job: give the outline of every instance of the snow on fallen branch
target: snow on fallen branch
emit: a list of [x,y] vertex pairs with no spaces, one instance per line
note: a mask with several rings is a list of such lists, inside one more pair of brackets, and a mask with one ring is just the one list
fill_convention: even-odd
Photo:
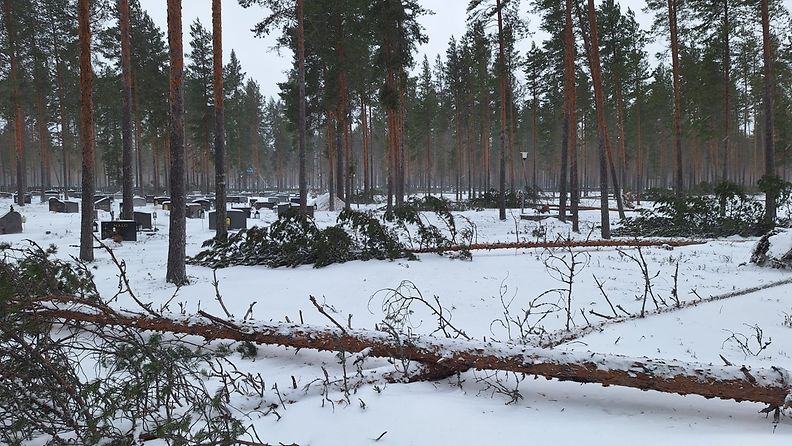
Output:
[[704,244],[707,242],[694,240],[640,240],[636,239],[624,240],[596,240],[576,241],[560,239],[560,240],[549,242],[524,242],[502,243],[478,244],[423,248],[408,250],[413,253],[438,253],[454,251],[477,250],[516,249],[547,248],[547,249],[560,248],[590,248],[613,247],[679,247]]
[[584,383],[599,383],[605,386],[613,385],[685,395],[694,394],[706,397],[765,403],[770,411],[792,406],[792,375],[782,367],[756,368],[689,363],[677,361],[527,347],[499,343],[470,340],[400,335],[377,331],[344,329],[309,325],[277,324],[255,321],[221,320],[217,317],[195,316],[154,317],[120,312],[90,305],[87,301],[60,296],[36,300],[37,304],[27,309],[40,316],[57,320],[79,321],[104,326],[118,326],[143,330],[200,336],[208,340],[231,340],[325,351],[360,352],[367,356],[404,359],[423,363],[431,370],[446,371],[463,371],[469,369],[500,370]]

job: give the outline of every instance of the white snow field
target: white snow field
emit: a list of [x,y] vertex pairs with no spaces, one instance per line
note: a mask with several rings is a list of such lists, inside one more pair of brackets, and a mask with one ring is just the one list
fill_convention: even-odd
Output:
[[[230,358],[241,370],[261,373],[270,389],[277,383],[283,403],[274,391],[261,398],[234,401],[263,439],[272,444],[326,445],[557,444],[613,445],[617,444],[788,445],[792,443],[792,422],[787,411],[778,423],[758,412],[765,407],[754,403],[715,400],[633,389],[528,378],[519,383],[517,401],[493,390],[483,379],[494,372],[470,371],[449,379],[411,384],[390,384],[375,378],[395,369],[386,359],[368,358],[362,363],[367,378],[347,400],[339,387],[332,387],[326,396],[316,379],[339,379],[343,372],[336,354],[261,345],[255,358],[243,359],[237,352]],[[216,270],[220,291],[230,312],[241,318],[253,303],[254,319],[331,325],[308,301],[314,295],[336,319],[360,329],[371,329],[383,319],[382,302],[387,290],[409,280],[425,297],[437,296],[456,326],[476,339],[507,340],[509,335],[501,323],[506,302],[515,313],[546,291],[564,286],[545,265],[549,253],[539,249],[474,251],[472,261],[454,260],[434,254],[421,254],[418,261],[357,261],[316,269],[309,265],[296,268],[236,267]],[[792,369],[792,283],[735,297],[610,325],[555,348],[723,365],[722,357],[735,364]],[[655,295],[670,303],[677,262],[679,299],[690,301],[792,278],[789,272],[760,268],[747,262],[756,239],[733,238],[673,249],[643,248]],[[638,264],[611,248],[573,251],[584,264],[575,278],[572,293],[573,329],[604,321],[590,311],[605,315],[614,314],[596,284],[597,278],[617,312],[639,313],[645,284]],[[168,226],[168,211],[157,210],[157,233],[139,235],[139,242],[106,242],[126,264],[133,288],[141,299],[156,306],[171,298],[176,288],[165,282]],[[25,219],[23,234],[0,236],[0,241],[22,246],[28,238],[43,246],[58,245],[58,257],[78,256],[80,214],[53,214],[35,196],[32,204],[20,209]],[[539,223],[519,220],[519,210],[513,211],[505,223],[497,220],[497,210],[460,212],[477,226],[478,242],[535,241],[532,231],[542,224],[549,239],[569,234],[571,226],[553,219]],[[200,310],[222,315],[212,284],[212,269],[187,265],[191,284],[180,289],[171,307],[180,302],[189,314]],[[102,294],[112,296],[118,290],[118,271],[105,251],[97,249],[94,273]],[[187,220],[188,255],[195,255],[213,234],[206,220]],[[438,326],[427,309],[416,305],[412,317],[415,333],[430,334]],[[559,310],[541,322],[549,333],[565,329],[567,315]],[[581,212],[582,234],[574,238],[587,238],[599,212]],[[337,213],[317,210],[316,219],[319,226],[334,224]],[[270,224],[277,216],[263,209],[261,219],[248,219],[248,226]],[[541,302],[563,305],[557,292],[542,296]],[[499,373],[508,389],[515,389],[515,375]],[[120,308],[135,308],[132,300],[123,295],[115,304]],[[761,329],[764,349],[757,343],[755,326]],[[253,409],[276,405],[277,414]],[[0,215],[13,203],[0,199]],[[744,334],[749,352],[738,346]],[[556,255],[569,257],[569,253],[556,249]],[[650,297],[646,310],[656,309]],[[349,358],[348,373],[356,373]],[[154,211],[153,204],[141,210]],[[624,251],[637,256],[636,249]]]

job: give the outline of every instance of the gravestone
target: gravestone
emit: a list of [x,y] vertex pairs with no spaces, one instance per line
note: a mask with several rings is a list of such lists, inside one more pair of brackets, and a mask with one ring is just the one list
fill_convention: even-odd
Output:
[[257,210],[259,210],[263,208],[269,209],[273,209],[275,207],[276,203],[267,201],[258,201],[255,203],[253,203],[253,207]]
[[[234,230],[247,229],[247,219],[242,211],[233,209],[227,211],[227,222],[228,230]],[[209,229],[212,230],[216,229],[216,212],[212,211],[213,212],[209,212]]]
[[136,222],[133,220],[117,220],[113,221],[105,221],[101,222],[101,239],[110,239],[126,241],[137,241],[137,237]]
[[95,209],[100,210],[102,210],[106,212],[111,212],[111,204],[112,198],[106,196],[102,198],[95,201],[94,205]]
[[201,205],[201,206],[205,212],[211,211],[212,203],[209,199],[201,198],[203,199],[197,199],[192,202],[192,203]]
[[65,202],[53,197],[49,199],[48,203],[49,205],[49,211],[57,213],[79,213],[79,205],[77,202],[69,201],[65,201]]
[[300,197],[290,197],[289,201],[293,204],[300,204]]
[[156,206],[160,206],[166,201],[170,201],[170,197],[164,196],[153,197],[153,202]]
[[196,219],[199,218],[203,218],[204,214],[204,209],[200,204],[196,203],[190,203],[186,205],[186,218]]
[[232,210],[239,210],[245,213],[245,218],[251,218],[251,207],[239,206],[235,206],[237,207],[232,207]]
[[[31,194],[26,193],[24,196],[24,203],[29,204],[33,203],[32,202],[32,198]],[[15,203],[16,201],[17,203],[17,194],[14,194],[12,197]]]
[[65,212],[65,203],[55,197],[51,197],[48,201],[48,208],[50,212],[62,213]]
[[154,203],[154,195],[146,195],[145,198],[145,202],[148,203]]
[[0,234],[15,234],[23,232],[22,223],[22,218],[21,214],[13,210],[12,206],[10,211],[0,218]]
[[[283,203],[278,205],[278,219],[286,215],[297,215],[299,212],[299,205],[289,204],[285,204]],[[315,206],[307,206],[306,211],[306,215],[310,218],[314,218],[314,214]]]
[[247,203],[248,198],[246,197],[241,196],[237,195],[228,195],[226,199],[227,203]]
[[135,211],[133,214],[134,220],[138,229],[149,229],[149,230],[153,228],[152,221],[152,215],[151,213]]
[[[145,199],[141,197],[137,196],[133,197],[133,209],[137,207],[145,207],[147,203]],[[119,204],[119,212],[120,214],[123,208],[123,202],[122,200]]]
[[162,209],[165,210],[171,210],[171,201],[169,200],[162,202]]

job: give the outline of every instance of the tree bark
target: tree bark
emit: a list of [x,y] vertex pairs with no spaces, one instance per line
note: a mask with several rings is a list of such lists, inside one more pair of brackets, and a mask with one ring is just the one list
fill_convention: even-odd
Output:
[[12,0],[4,0],[4,16],[8,39],[10,66],[9,74],[10,94],[10,100],[14,118],[14,144],[16,159],[16,179],[17,199],[16,204],[21,207],[25,206],[26,181],[26,176],[24,164],[24,120],[23,116],[19,90],[17,40],[17,32],[13,8],[12,7]]
[[729,153],[730,131],[730,120],[731,116],[730,103],[731,82],[730,71],[731,67],[730,36],[730,23],[729,0],[722,0],[723,8],[723,24],[724,28],[723,33],[723,80],[724,84],[723,89],[723,120],[723,151],[722,170],[721,177],[723,182],[729,181]]
[[296,0],[297,27],[297,41],[298,81],[298,173],[300,208],[300,212],[305,215],[307,212],[307,193],[306,158],[306,119],[305,64],[304,14],[304,0]]
[[78,16],[80,55],[80,76],[81,114],[80,118],[82,141],[82,202],[80,252],[80,259],[87,262],[94,261],[93,244],[94,200],[95,178],[95,142],[92,95],[93,91],[93,71],[91,57],[90,0],[78,0]]
[[573,232],[579,232],[579,200],[580,194],[578,180],[577,151],[577,112],[576,89],[575,56],[575,45],[572,16],[573,0],[565,0],[565,66],[564,70],[565,76],[565,89],[568,96],[567,101],[566,119],[567,127],[567,143],[569,150],[571,218],[572,218]]
[[[774,132],[774,59],[772,38],[770,32],[769,0],[761,0],[761,15],[763,42],[764,80],[763,96],[764,108],[764,138],[765,160],[765,179],[772,180],[776,179]],[[767,225],[774,226],[776,222],[777,192],[775,187],[771,187],[766,191],[765,210],[765,221]]]
[[503,32],[503,23],[501,7],[501,0],[496,0],[498,27],[499,53],[499,69],[500,107],[500,142],[499,165],[499,218],[502,222],[506,220],[506,206],[505,202],[506,186],[505,158],[506,144],[506,118],[506,71],[505,48]]
[[168,22],[168,35],[170,59],[170,78],[169,87],[170,109],[170,145],[171,161],[170,187],[171,203],[168,259],[166,275],[166,280],[170,283],[181,285],[188,283],[185,262],[186,240],[186,207],[185,184],[185,150],[184,111],[183,96],[184,92],[183,77],[182,7],[182,0],[167,0]]
[[215,189],[216,239],[225,239],[228,235],[226,215],[226,178],[225,155],[224,88],[223,70],[222,23],[221,0],[212,0],[213,46],[213,82],[215,130],[214,137]]
[[[588,0],[588,10],[589,40],[584,36],[584,43],[589,60],[595,96],[595,106],[597,118],[597,128],[599,151],[601,208],[601,235],[603,239],[610,239],[610,227],[608,199],[608,181],[607,126],[604,107],[604,96],[601,75],[601,68],[596,17],[596,12],[593,0]],[[580,22],[582,28],[585,23],[581,15]]]
[[[194,335],[210,340],[226,339],[268,345],[277,345],[299,349],[305,348],[326,351],[363,352],[368,356],[411,360],[425,364],[432,375],[441,376],[470,369],[507,371],[583,383],[598,383],[608,387],[612,385],[684,395],[694,394],[709,398],[756,402],[769,405],[769,409],[792,407],[792,394],[788,380],[791,373],[779,367],[769,369],[689,363],[678,361],[516,346],[493,342],[389,334],[385,332],[289,324],[270,324],[247,321],[227,321],[205,313],[199,313],[208,322],[198,321],[194,318],[177,320],[155,317],[149,318],[113,312],[108,314],[67,309],[42,308],[37,313],[43,317],[153,331]],[[68,301],[67,297],[52,297],[53,302]]]
[[682,160],[682,143],[681,114],[682,114],[679,52],[677,21],[677,0],[668,0],[670,37],[671,42],[673,83],[674,97],[674,172],[674,187],[677,194],[681,195],[684,191]]
[[121,48],[122,86],[122,120],[121,124],[122,130],[122,198],[123,202],[121,212],[121,218],[125,220],[132,220],[134,210],[133,205],[132,182],[132,154],[133,150],[132,137],[132,115],[131,111],[132,91],[131,48],[129,22],[129,0],[119,0],[119,21]]

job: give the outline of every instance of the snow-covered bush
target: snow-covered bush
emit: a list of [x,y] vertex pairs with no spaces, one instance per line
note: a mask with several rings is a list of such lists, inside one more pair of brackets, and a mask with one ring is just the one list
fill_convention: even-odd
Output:
[[774,230],[763,236],[754,248],[751,258],[751,262],[760,266],[766,266],[783,269],[792,268],[792,230]]

